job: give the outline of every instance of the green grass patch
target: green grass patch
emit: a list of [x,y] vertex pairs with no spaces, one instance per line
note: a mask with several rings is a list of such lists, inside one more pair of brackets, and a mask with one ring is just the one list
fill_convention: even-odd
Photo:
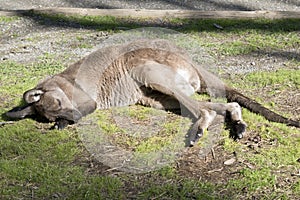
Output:
[[235,82],[237,83],[233,85],[236,87],[240,87],[243,85],[247,87],[248,88],[259,88],[269,86],[280,86],[280,89],[285,89],[290,87],[294,87],[298,89],[299,89],[300,83],[300,74],[299,70],[279,69],[275,71],[262,71],[250,73],[244,76],[243,77],[242,81],[238,82]]
[[8,23],[14,21],[21,19],[20,18],[16,16],[0,16],[0,23]]
[[26,65],[13,62],[6,61],[1,63],[0,82],[0,92],[4,99],[10,99],[10,101],[0,101],[0,112],[8,111],[6,110],[21,103],[22,98],[22,94],[26,91],[36,86],[37,83],[48,76],[52,75],[61,71],[66,67],[52,59],[50,55],[45,55],[40,63],[36,64],[32,64]]
[[[281,124],[268,122],[267,120],[262,117],[245,110],[243,110],[243,119],[248,122],[248,132],[254,134],[250,136],[250,138],[259,135],[262,139],[263,143],[258,146],[251,146],[254,148],[254,153],[252,153],[249,146],[239,143],[237,143],[230,139],[228,137],[229,132],[223,132],[227,137],[222,142],[225,149],[230,152],[235,152],[238,159],[242,162],[248,163],[245,167],[239,171],[239,178],[236,178],[229,181],[227,186],[230,191],[235,190],[237,196],[252,195],[264,199],[279,197],[285,199],[290,199],[290,193],[296,196],[300,195],[299,185],[299,181],[295,180],[293,182],[292,187],[288,185],[281,185],[284,179],[291,179],[292,175],[293,174],[297,173],[300,166],[299,157],[300,151],[298,147],[300,143],[300,131],[294,128],[293,129]],[[250,164],[251,168],[246,166]],[[251,196],[246,197],[250,198]]]
[[[222,142],[223,146],[227,151],[236,153],[238,160],[248,163],[254,168],[249,168],[245,164],[245,168],[240,171],[239,178],[230,180],[227,186],[228,190],[232,190],[236,191],[237,198],[240,195],[249,198],[252,196],[263,199],[275,198],[290,199],[292,194],[298,197],[299,193],[299,181],[294,179],[292,185],[281,185],[283,180],[291,179],[291,175],[298,172],[300,165],[298,161],[300,152],[298,147],[300,143],[299,137],[300,133],[298,129],[288,127],[282,124],[269,122],[263,117],[243,109],[243,118],[248,124],[248,134],[251,133],[250,138],[259,135],[262,141],[260,145],[256,144],[250,147],[246,145],[230,140],[228,131],[224,131],[223,135],[225,138]],[[279,69],[279,70],[267,72],[258,72],[250,73],[242,77],[238,75],[229,82],[236,88],[250,91],[256,88],[268,87],[270,90],[268,95],[276,94],[276,91],[299,90],[300,80],[300,75],[299,70]],[[264,103],[256,93],[253,98],[260,102]],[[268,107],[272,109],[276,108],[276,105],[264,104]],[[254,148],[254,152],[249,151],[250,148]]]
[[254,192],[258,190],[263,191],[261,190],[266,190],[267,188],[271,188],[275,185],[276,181],[275,177],[268,168],[262,168],[258,170],[243,169],[240,172],[241,179],[232,180],[229,182],[228,187],[233,188],[237,191],[241,191],[246,187],[247,191]]
[[[262,19],[191,19],[169,18],[168,17],[157,20],[150,18],[136,18],[126,17],[102,16],[88,16],[68,15],[68,16],[60,14],[42,14],[31,12],[33,13],[28,13],[28,16],[33,17],[39,17],[36,19],[41,21],[45,20],[49,21],[50,20],[60,23],[69,24],[76,24],[80,25],[84,27],[93,27],[105,29],[114,29],[119,27],[120,29],[137,27],[146,26],[171,26],[176,29],[184,31],[195,32],[212,32],[219,33],[226,32],[237,33],[254,30],[270,33],[273,32],[280,32],[282,33],[287,32],[298,31],[300,30],[299,19]],[[222,31],[214,26],[215,23],[223,27]]]
[[190,125],[190,120],[176,115],[172,113],[166,113],[163,111],[141,106],[132,106],[128,107],[115,108],[111,110],[105,110],[97,111],[87,119],[96,119],[100,130],[104,132],[112,143],[123,148],[132,150],[138,153],[147,153],[160,150],[166,147],[174,146],[174,149],[178,148],[177,139],[181,138],[182,144],[184,140],[184,135]]
[[[292,135],[285,136],[281,138],[286,132],[274,133],[277,128],[269,128],[269,130],[261,133],[260,135],[264,138],[269,138],[264,140],[268,141],[269,145],[263,144],[262,147],[255,147],[255,153],[251,153],[248,147],[237,143],[233,143],[232,140],[226,139],[225,138],[224,147],[228,152],[235,152],[239,161],[245,163],[245,167],[235,172],[239,174],[234,178],[230,179],[226,185],[226,191],[235,191],[234,197],[239,200],[242,197],[246,199],[254,197],[262,199],[276,198],[285,199],[294,199],[295,197],[300,195],[299,182],[292,174],[297,174],[300,166],[299,162],[297,162],[299,155],[299,151],[294,147],[299,146],[299,140],[294,140],[294,136]],[[285,179],[292,181],[287,184],[283,183]],[[250,127],[249,131],[254,132]],[[253,166],[250,169],[249,166]],[[298,135],[300,134],[298,130]]]
[[27,123],[20,123],[10,127],[4,127],[1,131],[1,152],[5,152],[5,156],[1,154],[1,160],[0,164],[2,181],[0,181],[1,189],[0,195],[3,197],[30,198],[31,194],[35,198],[52,198],[56,197],[65,198],[80,198],[84,199],[95,198],[100,199],[121,197],[120,187],[123,185],[117,179],[109,177],[92,177],[86,176],[84,171],[81,167],[74,166],[70,163],[74,160],[75,155],[79,153],[78,142],[77,138],[72,137],[72,133],[65,131],[58,132],[56,131],[48,131],[47,134],[42,134],[33,126],[33,122],[27,120]]
[[11,91],[11,85],[19,86],[23,89],[30,86],[31,87],[35,86],[39,80],[46,76],[49,76],[62,71],[66,67],[61,64],[56,62],[52,56],[47,54],[41,57],[41,62],[37,64],[32,64],[26,65],[13,62],[6,61],[1,63],[0,85],[2,90],[10,91],[11,93],[15,93],[18,91]]
[[215,186],[211,184],[203,183],[196,181],[189,180],[184,180],[178,185],[170,183],[165,184],[161,186],[157,185],[154,184],[149,186],[147,190],[138,195],[138,199],[153,199],[151,198],[158,199],[162,198],[169,199],[206,199],[210,200],[217,199],[231,199],[228,197],[219,195],[215,193],[216,186],[215,188]]
[[122,183],[115,178],[106,176],[100,177],[94,177],[86,175],[84,169],[78,166],[72,164],[76,155],[83,151],[78,146],[78,140],[72,132],[68,131],[46,131],[46,134],[41,134],[40,130],[36,128],[34,120],[23,120],[22,122],[18,122],[13,125],[2,127],[0,134],[1,138],[0,145],[0,197],[5,199],[18,198],[22,198],[26,199],[33,198],[39,199],[44,198],[51,198],[60,197],[58,198],[104,199],[108,198],[115,199],[122,197],[121,189]]

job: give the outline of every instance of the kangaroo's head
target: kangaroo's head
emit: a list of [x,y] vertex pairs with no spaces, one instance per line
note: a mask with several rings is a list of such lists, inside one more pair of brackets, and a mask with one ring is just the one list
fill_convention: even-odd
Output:
[[21,119],[27,116],[31,116],[36,115],[44,117],[50,121],[55,121],[59,119],[64,119],[72,122],[76,122],[82,117],[92,112],[96,109],[96,103],[89,96],[86,92],[82,91],[80,87],[75,84],[70,82],[66,79],[58,76],[53,77],[49,78],[39,84],[33,89],[27,91],[23,94],[23,98],[27,105],[21,107],[17,107],[7,112],[6,115],[11,118]]

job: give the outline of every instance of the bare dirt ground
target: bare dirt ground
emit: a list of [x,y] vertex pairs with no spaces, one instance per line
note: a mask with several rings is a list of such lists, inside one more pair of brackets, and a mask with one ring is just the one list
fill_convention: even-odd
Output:
[[116,0],[112,1],[108,0],[87,0],[83,1],[69,0],[50,0],[52,1],[44,0],[37,1],[33,0],[16,0],[12,1],[8,0],[1,1],[0,9],[6,9],[10,10],[23,9],[37,8],[46,7],[69,7],[92,8],[106,8],[149,9],[176,9],[199,10],[240,10],[244,11],[257,10],[279,10],[286,11],[284,10],[295,11],[300,10],[300,4],[298,0],[288,0],[284,1],[280,0],[264,0],[259,2],[250,0],[207,0],[203,1],[193,0]]

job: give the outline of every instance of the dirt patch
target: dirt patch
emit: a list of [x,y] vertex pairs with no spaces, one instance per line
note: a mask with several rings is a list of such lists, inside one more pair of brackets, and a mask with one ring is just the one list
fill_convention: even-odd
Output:
[[205,158],[201,159],[198,158],[199,147],[192,148],[182,156],[178,160],[177,167],[178,165],[178,171],[181,176],[190,178],[198,180],[202,180],[218,184],[227,183],[228,180],[232,178],[236,172],[238,164],[236,161],[229,166],[224,164],[224,162],[231,159],[235,159],[235,156],[233,152],[231,153],[226,152],[221,145],[217,145],[210,149],[211,151]]
[[[249,54],[245,55],[227,56],[220,57],[218,61],[218,66],[224,73],[224,77],[228,78],[237,74],[241,74],[241,76],[245,75],[245,74],[257,71],[272,71],[283,68],[295,69],[299,69],[299,66],[295,66],[287,64],[293,59],[297,59],[300,60],[299,53],[299,49],[290,49],[290,55],[283,52],[282,53],[278,52],[272,52],[271,50],[268,52],[256,52]],[[294,53],[295,57],[292,57]]]
[[[124,186],[124,190],[128,196],[127,198],[135,199],[139,193],[143,191],[152,184],[161,185],[170,183],[177,184],[172,181],[178,181],[178,189],[180,186],[180,179],[188,180],[188,179],[205,183],[209,182],[219,186],[227,184],[230,180],[242,177],[241,172],[244,168],[255,169],[256,165],[247,161],[239,159],[239,155],[235,152],[231,152],[225,151],[222,144],[216,144],[204,158],[199,158],[200,147],[195,147],[187,149],[172,165],[176,170],[177,180],[173,180],[161,177],[152,173],[132,174],[112,169],[109,167],[100,163],[90,155],[87,151],[83,150],[82,154],[73,163],[78,166],[83,166],[86,170],[87,175],[105,175],[118,177],[126,183]],[[240,142],[247,147],[245,153],[253,153],[263,145],[261,140],[259,135],[254,136],[249,136],[245,138]],[[240,191],[223,190],[219,195],[230,196],[238,194],[247,196],[247,188],[244,188]],[[138,181],[138,185],[133,183]],[[128,180],[136,180],[133,182]]]
[[63,27],[36,23],[35,19],[21,18],[10,23],[4,22],[0,23],[0,25],[2,32],[0,52],[0,59],[5,60],[28,64],[40,61],[42,59],[50,56],[54,60],[59,60],[65,63],[69,64],[83,57],[89,53],[95,50],[96,46],[100,44],[108,35],[108,33],[103,31],[90,30],[77,28],[67,28]]
[[83,1],[65,0],[53,0],[50,2],[46,0],[35,1],[33,0],[16,0],[12,1],[8,0],[2,0],[0,9],[18,9],[48,7],[71,7],[94,8],[114,8],[147,9],[177,9],[200,10],[300,10],[300,3],[296,0],[283,1],[279,0],[265,0],[261,2],[248,1],[236,0],[216,0],[204,1],[200,2],[196,0],[188,0],[190,1],[182,0],[149,0],[145,1],[133,0],[129,1],[119,0],[112,1],[106,0],[87,0]]
[[[277,112],[282,114],[286,113],[287,117],[288,117],[294,120],[299,121],[300,119],[300,90],[296,88],[289,88],[285,90],[276,89],[276,87],[274,91],[274,87],[263,87],[265,88],[261,88],[254,90],[256,91],[250,91],[250,95],[253,96],[259,95],[263,102],[273,105],[273,110],[274,108]],[[271,96],[270,93],[274,93]],[[278,85],[279,89],[280,85]]]

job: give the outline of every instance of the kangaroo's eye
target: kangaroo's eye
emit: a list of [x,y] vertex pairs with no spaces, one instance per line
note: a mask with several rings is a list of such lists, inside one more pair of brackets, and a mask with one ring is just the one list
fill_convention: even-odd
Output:
[[57,102],[59,107],[61,107],[62,104],[61,103],[60,99],[56,99]]

